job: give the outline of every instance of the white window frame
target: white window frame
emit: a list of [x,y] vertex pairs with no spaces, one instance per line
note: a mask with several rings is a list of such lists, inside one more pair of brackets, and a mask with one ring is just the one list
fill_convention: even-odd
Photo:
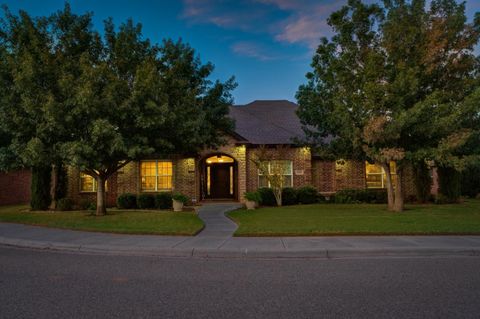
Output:
[[[173,190],[174,180],[173,178],[174,174],[174,168],[173,161],[171,160],[165,159],[162,159],[158,160],[146,160],[140,161],[140,186],[141,192],[170,192]],[[143,189],[142,182],[141,180],[143,176],[142,175],[142,171],[141,164],[145,162],[155,162],[155,189]],[[159,176],[158,168],[158,164],[162,162],[170,162],[171,164],[172,170],[171,175],[163,175]],[[158,186],[158,178],[161,177],[166,177],[164,176],[171,177],[171,187],[169,188],[163,188],[159,189]],[[153,176],[148,176],[151,177]]]
[[[92,176],[83,172],[80,172],[79,175],[79,182],[80,186],[79,187],[80,193],[96,193],[98,189],[97,186],[97,180]],[[93,182],[92,183],[92,189],[90,190],[83,190],[82,179],[82,175],[84,175],[90,178],[92,178]],[[108,181],[106,181],[105,184],[105,190],[107,193],[108,189]]]
[[[380,167],[381,168],[381,172],[379,173],[367,173],[366,170],[366,165],[365,168],[365,180],[366,188],[369,189],[386,189],[386,183],[385,185],[386,177],[386,173],[383,167],[377,164],[371,164],[367,162],[365,162],[371,165],[376,165]],[[369,187],[368,184],[368,176],[371,175],[376,175],[381,177],[381,187]],[[396,177],[396,172],[391,172],[392,179],[392,181],[395,175]]]
[[[270,176],[271,168],[271,162],[280,161],[289,163],[290,170],[289,174],[283,174],[283,176],[290,176],[290,186],[284,186],[287,187],[293,187],[293,161],[291,160],[270,160],[265,162],[269,163],[268,164],[268,171]],[[265,175],[260,171],[262,170],[258,169],[257,170],[258,174],[257,175],[258,187],[264,187],[266,186],[260,186],[260,177]],[[267,186],[266,187],[271,188],[270,180],[269,182],[267,178]]]

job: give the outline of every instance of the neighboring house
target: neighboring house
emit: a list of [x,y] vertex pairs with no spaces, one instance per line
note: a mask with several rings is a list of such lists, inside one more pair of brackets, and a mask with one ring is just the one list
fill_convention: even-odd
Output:
[[[313,186],[321,193],[328,196],[342,189],[385,188],[385,176],[381,167],[364,162],[343,160],[333,161],[325,161],[312,154],[309,148],[296,146],[292,139],[305,137],[296,112],[297,104],[284,100],[266,100],[230,107],[230,115],[236,122],[235,133],[227,137],[228,143],[216,149],[207,149],[192,157],[172,156],[168,158],[146,158],[141,161],[129,163],[107,181],[107,202],[109,206],[115,205],[117,196],[123,193],[153,193],[169,191],[185,193],[194,203],[209,200],[226,200],[243,201],[244,192],[253,191],[260,187],[268,187],[268,181],[259,171],[251,159],[261,151],[268,152],[272,160],[279,161],[285,166],[285,185],[297,188],[309,185]],[[96,184],[93,178],[73,168],[69,168],[68,197],[79,203],[86,200],[94,201],[96,197]],[[15,185],[15,181],[9,181],[17,174],[22,177],[15,193],[24,203],[29,195],[29,188],[25,189],[25,183],[30,178],[23,172],[0,174],[0,186]],[[404,184],[406,198],[415,194],[412,171],[406,170]],[[5,202],[3,188],[0,204],[13,202]],[[16,194],[24,188],[23,194]]]

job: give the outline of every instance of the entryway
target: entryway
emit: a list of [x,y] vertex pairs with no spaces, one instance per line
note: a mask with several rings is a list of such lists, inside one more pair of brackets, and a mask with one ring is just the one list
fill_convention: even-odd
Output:
[[232,157],[222,154],[216,154],[203,159],[201,163],[201,190],[202,200],[237,200],[237,163]]

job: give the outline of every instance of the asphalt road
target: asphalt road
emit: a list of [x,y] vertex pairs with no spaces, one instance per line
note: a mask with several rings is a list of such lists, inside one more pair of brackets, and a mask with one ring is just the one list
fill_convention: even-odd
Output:
[[422,258],[388,258],[313,260],[234,260],[212,259],[171,259],[147,257],[91,255],[28,250],[0,247],[0,318],[215,318],[480,318],[480,257]]

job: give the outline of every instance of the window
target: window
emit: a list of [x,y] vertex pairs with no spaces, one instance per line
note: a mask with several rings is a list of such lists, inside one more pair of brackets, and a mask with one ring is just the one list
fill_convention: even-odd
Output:
[[[267,166],[269,175],[274,175],[280,173],[282,174],[284,181],[284,187],[292,187],[293,183],[292,165],[292,161],[284,160],[272,160],[274,161],[269,161],[265,163]],[[259,187],[271,187],[271,186],[266,176],[265,177],[259,169],[258,173],[259,177]]]
[[173,166],[171,161],[154,160],[156,161],[141,161],[141,185],[142,191],[163,191],[172,189],[172,184]]
[[[82,172],[80,174],[80,191],[83,192],[97,192],[97,183],[96,179],[89,175]],[[108,182],[107,181],[105,185],[106,191],[108,188]]]
[[[367,188],[386,188],[386,174],[383,168],[379,165],[366,162],[366,178]],[[390,170],[392,175],[392,179],[393,185],[395,185],[396,175],[396,171],[395,162],[390,162]]]

